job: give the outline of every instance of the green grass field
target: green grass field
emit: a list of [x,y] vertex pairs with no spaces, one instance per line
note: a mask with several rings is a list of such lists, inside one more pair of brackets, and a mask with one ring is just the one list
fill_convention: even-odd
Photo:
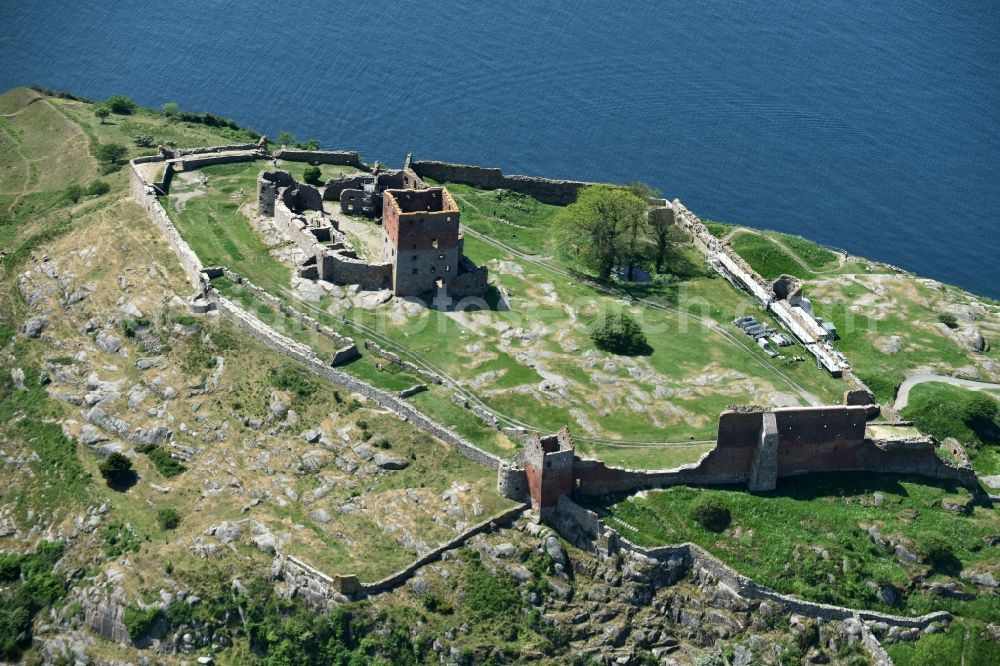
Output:
[[1000,474],[1000,416],[969,418],[966,413],[966,407],[975,400],[997,400],[989,394],[940,383],[924,383],[916,386],[911,390],[908,405],[902,410],[901,417],[912,421],[920,430],[942,440],[951,436],[966,445],[976,471],[981,474]]

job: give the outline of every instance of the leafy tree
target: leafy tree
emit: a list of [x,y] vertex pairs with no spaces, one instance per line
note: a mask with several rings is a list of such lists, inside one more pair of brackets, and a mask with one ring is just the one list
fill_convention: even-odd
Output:
[[320,185],[322,182],[322,175],[320,167],[314,165],[307,167],[304,171],[304,179],[306,183],[314,185]]
[[99,470],[103,478],[110,484],[119,484],[127,481],[133,473],[131,460],[123,454],[118,452],[113,452],[99,465]]
[[110,115],[111,113],[110,109],[106,106],[102,105],[95,107],[94,114],[100,120],[100,124],[104,124],[106,120]]
[[641,258],[642,247],[649,237],[649,226],[645,216],[646,202],[630,190],[608,185],[593,185],[581,189],[575,203],[565,208],[556,219],[555,239],[561,254],[567,259],[596,272],[601,280],[608,281],[615,266],[626,265],[630,268]]
[[133,143],[137,146],[144,147],[148,147],[153,145],[155,140],[152,134],[143,133],[136,135],[133,139]]
[[104,104],[109,108],[111,112],[121,115],[130,115],[136,110],[137,106],[133,100],[127,97],[120,95],[113,95],[106,100]]
[[174,529],[179,525],[181,518],[180,514],[175,510],[171,508],[164,508],[157,511],[157,521],[161,529],[166,530],[170,530]]
[[180,109],[179,105],[175,102],[166,102],[161,108],[162,112],[166,117],[171,118],[175,118],[180,115]]
[[289,132],[285,131],[280,131],[276,138],[276,142],[281,145],[292,146],[290,145],[294,145],[298,142],[293,135]]
[[315,139],[311,139],[307,141],[299,144],[301,148],[306,150],[317,151],[321,149],[321,144],[319,140]]
[[[654,259],[655,263],[655,272],[660,273],[662,270],[667,251],[669,247],[669,236],[673,221],[672,217],[657,215],[648,215],[649,229],[655,245]],[[659,190],[639,181],[635,181],[626,185],[630,190],[645,201],[652,199],[659,199],[663,196]]]
[[110,186],[106,181],[98,180],[94,180],[87,188],[87,194],[91,196],[99,196],[110,192]]
[[648,355],[652,350],[641,328],[632,316],[625,312],[606,314],[594,324],[591,330],[591,338],[597,348],[619,355]]
[[110,143],[106,144],[101,144],[96,151],[96,156],[99,161],[109,164],[116,164],[122,162],[128,154],[128,149],[123,145],[115,143]]
[[692,518],[706,529],[715,532],[722,532],[728,527],[731,521],[731,514],[729,509],[716,498],[709,497],[700,501],[692,510]]

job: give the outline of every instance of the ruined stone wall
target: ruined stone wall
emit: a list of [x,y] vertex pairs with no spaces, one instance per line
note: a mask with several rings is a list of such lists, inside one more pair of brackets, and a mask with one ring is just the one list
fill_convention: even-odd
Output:
[[527,476],[523,467],[511,461],[505,461],[498,470],[497,489],[498,494],[504,497],[520,502],[530,502],[530,493],[529,493]]
[[316,164],[350,166],[370,173],[370,168],[360,160],[359,153],[352,151],[314,151],[291,149],[284,148],[274,153],[275,159],[299,162],[307,162]]
[[289,210],[298,213],[306,210],[323,211],[323,199],[319,190],[309,185],[300,183],[293,181],[293,185],[285,188],[280,192],[279,196],[281,200]]
[[484,266],[477,266],[470,260],[461,255],[459,250],[459,273],[453,277],[445,280],[448,295],[453,298],[478,297],[482,296],[488,288],[488,268]]
[[413,373],[430,383],[439,385],[443,384],[443,379],[438,375],[434,373],[426,371],[413,363],[402,359],[399,355],[387,350],[383,348],[374,341],[367,338],[364,342],[364,348],[371,353]]
[[253,153],[235,153],[187,157],[181,158],[181,162],[185,171],[195,170],[207,166],[219,164],[255,161],[260,156],[255,152]]
[[130,193],[134,200],[146,210],[152,222],[164,235],[169,245],[176,255],[189,282],[196,288],[200,288],[203,265],[199,258],[177,231],[156,195],[152,184],[146,183],[134,163],[129,163]]
[[416,571],[430,563],[438,560],[444,552],[457,548],[465,544],[473,536],[494,531],[503,526],[509,526],[525,511],[526,507],[522,505],[501,512],[475,525],[466,531],[422,556],[403,569],[387,577],[369,584],[362,584],[362,590],[369,595],[377,594],[390,591],[398,587],[412,576]]
[[589,182],[568,180],[557,180],[546,178],[518,175],[504,176],[500,169],[433,161],[412,161],[412,169],[422,178],[428,178],[441,182],[453,182],[465,184],[484,189],[495,189],[504,188],[530,196],[544,203],[556,205],[566,205],[575,202],[579,189],[593,183]]
[[[223,275],[233,282],[240,285],[262,302],[308,328],[329,339],[334,343],[336,350],[329,363],[332,367],[349,362],[360,357],[360,353],[353,339],[339,334],[331,328],[289,306],[283,301],[239,274],[232,271],[227,268],[222,268]],[[206,269],[206,278],[208,273]]]
[[363,182],[366,176],[362,175],[356,175],[343,178],[332,179],[328,180],[323,190],[323,199],[326,201],[340,201],[342,192],[347,189],[351,189],[360,190]]
[[[768,600],[776,603],[789,612],[825,620],[841,620],[858,616],[865,621],[884,622],[888,625],[924,629],[932,623],[945,621],[951,618],[949,613],[941,611],[917,617],[900,616],[868,610],[848,608],[804,600],[777,592],[741,574],[701,547],[692,543],[675,544],[649,548],[636,545],[600,520],[597,514],[578,505],[565,497],[559,501],[556,518],[549,523],[568,540],[582,533],[594,541],[593,551],[605,556],[625,551],[660,561],[663,566],[668,566],[667,562],[681,556],[689,570],[702,576],[707,575],[727,586],[744,598]],[[567,518],[579,529],[571,533],[566,531]],[[610,551],[598,547],[598,542],[613,544]]]
[[258,142],[250,142],[252,143],[221,145],[219,146],[205,146],[189,148],[182,148],[174,151],[175,157],[181,157],[204,154],[243,151],[257,151],[260,147]]
[[317,249],[316,259],[319,278],[329,282],[341,284],[359,284],[363,289],[374,290],[387,289],[391,286],[392,263],[383,263],[373,264],[349,255],[342,250],[326,248],[320,245]]

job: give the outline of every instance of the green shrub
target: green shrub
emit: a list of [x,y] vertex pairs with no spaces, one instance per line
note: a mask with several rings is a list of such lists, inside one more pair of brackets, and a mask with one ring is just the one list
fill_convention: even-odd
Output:
[[591,330],[591,338],[597,348],[617,355],[646,355],[652,351],[643,332],[637,322],[627,313],[623,312],[616,314],[609,313],[595,323]]
[[175,102],[166,102],[161,108],[162,113],[169,118],[176,118],[180,113],[180,109],[179,105]]
[[448,602],[433,594],[428,594],[422,598],[422,605],[430,612],[445,615],[449,615],[453,613],[454,609]]
[[111,112],[109,108],[103,105],[99,105],[94,108],[94,115],[99,119],[101,124],[104,124],[106,119],[110,116]]
[[313,166],[306,167],[303,173],[304,181],[309,184],[314,185],[322,185],[322,173],[319,166],[311,165]]
[[134,338],[139,328],[147,327],[152,323],[147,319],[141,316],[141,318],[127,319],[120,322],[120,327],[127,338]]
[[64,188],[64,195],[65,199],[73,203],[77,203],[86,193],[83,187],[78,184],[74,183]]
[[138,550],[140,543],[138,538],[129,525],[121,522],[113,522],[106,526],[102,534],[104,543],[104,551],[107,557],[112,558],[120,557],[126,553]]
[[479,552],[469,548],[464,548],[459,551],[460,557],[467,565],[464,579],[466,596],[463,604],[470,613],[481,621],[509,624],[515,621],[522,604],[516,583],[508,573],[501,571],[491,572],[483,566]]
[[731,514],[729,509],[719,499],[712,497],[706,497],[696,504],[692,510],[692,518],[706,529],[715,532],[722,532],[728,527],[731,521]]
[[162,613],[160,609],[155,607],[145,610],[140,609],[131,605],[126,607],[123,616],[124,625],[128,632],[130,638],[135,641],[148,636],[152,633],[157,623],[162,618]]
[[100,196],[108,193],[111,189],[110,185],[106,182],[101,180],[94,180],[87,188],[87,194],[91,196]]
[[99,464],[99,470],[103,478],[110,484],[122,483],[126,481],[131,477],[133,473],[131,460],[123,454],[118,452],[113,452],[103,461]]
[[161,475],[168,478],[176,476],[187,470],[186,467],[170,455],[170,453],[161,447],[156,446],[146,453],[148,457]]
[[128,149],[123,145],[116,143],[108,143],[99,145],[96,150],[95,155],[98,160],[107,164],[119,164],[125,159],[128,153]]
[[938,315],[938,319],[941,323],[945,324],[948,328],[953,329],[957,328],[958,324],[957,318],[953,313],[947,312],[943,312]]
[[133,100],[127,97],[120,95],[114,95],[105,100],[104,105],[112,112],[121,115],[130,115],[136,110],[137,106]]
[[157,522],[162,530],[173,530],[179,525],[181,518],[179,513],[175,510],[171,508],[164,508],[157,511]]
[[155,141],[153,135],[147,133],[143,133],[137,135],[133,137],[133,142],[136,146],[143,147],[149,147],[154,145]]

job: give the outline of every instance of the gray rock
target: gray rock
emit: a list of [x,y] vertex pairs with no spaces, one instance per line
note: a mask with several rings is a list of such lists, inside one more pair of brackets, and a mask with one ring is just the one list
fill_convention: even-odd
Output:
[[102,331],[95,337],[95,344],[98,348],[106,353],[111,354],[117,353],[121,347],[121,343],[119,338],[106,332]]
[[220,541],[227,544],[239,539],[242,533],[242,528],[240,524],[226,521],[208,529],[207,534],[214,536]]
[[919,558],[914,554],[901,544],[900,544],[895,547],[895,553],[898,559],[909,562],[917,562]]
[[90,424],[83,424],[78,440],[82,443],[87,445],[91,445],[107,439],[102,432]]
[[516,547],[510,543],[500,543],[493,549],[495,555],[500,558],[509,558],[514,556],[517,552]]
[[319,442],[324,433],[319,427],[314,429],[305,431],[299,436],[308,443],[315,443]]
[[510,568],[510,575],[519,583],[523,583],[532,580],[533,576],[532,572],[524,566],[518,565]]
[[360,457],[364,460],[370,460],[375,456],[374,452],[371,447],[366,444],[360,444],[354,447],[353,446],[353,451]]
[[309,513],[310,518],[318,522],[323,523],[329,523],[332,519],[331,515],[324,509],[316,509]]
[[119,306],[118,310],[122,313],[131,317],[138,318],[144,317],[142,311],[131,301],[129,301]]
[[36,316],[27,320],[23,326],[22,330],[24,335],[29,338],[38,338],[41,334],[48,323],[47,317],[43,316]]
[[963,571],[960,575],[962,579],[982,587],[989,587],[994,588],[998,586],[998,582],[995,576],[990,572],[967,572]]
[[545,549],[548,554],[553,560],[555,562],[565,566],[568,560],[564,549],[558,538],[554,536],[548,536],[545,541]]
[[379,453],[374,456],[373,462],[376,466],[382,469],[389,470],[399,470],[404,469],[409,466],[409,462],[404,460],[399,459],[384,453]]
[[13,368],[11,371],[11,377],[17,390],[26,390],[26,387],[24,383],[25,376],[24,371],[20,368]]
[[269,532],[257,535],[252,538],[252,543],[261,551],[265,553],[272,554],[276,551],[277,544],[277,540],[275,536]]

